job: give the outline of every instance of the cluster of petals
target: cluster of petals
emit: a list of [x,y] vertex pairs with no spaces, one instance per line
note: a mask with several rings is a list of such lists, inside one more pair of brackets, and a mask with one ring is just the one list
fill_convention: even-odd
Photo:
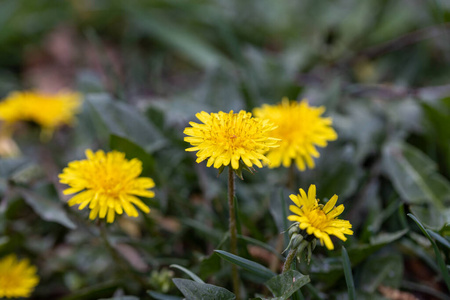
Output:
[[23,121],[29,121],[34,122],[50,132],[54,131],[59,126],[72,124],[74,120],[74,114],[77,113],[82,102],[80,94],[72,92],[61,92],[54,94],[49,94],[36,91],[25,91],[21,92],[11,92],[0,104],[0,120],[7,124]]
[[290,101],[286,98],[283,98],[282,102],[276,105],[268,105],[266,104],[259,108],[255,108],[253,112],[256,117],[269,120],[278,127],[273,131],[273,136],[281,140],[280,147],[271,149],[267,156],[271,163],[269,167],[274,168],[282,166],[288,167],[295,161],[297,168],[302,171],[307,167],[312,169],[315,165],[314,158],[319,158],[319,153],[315,147],[323,147],[327,146],[328,141],[332,141],[337,139],[337,134],[331,126],[333,122],[331,118],[321,117],[325,110],[324,106],[316,107],[309,106],[306,100],[300,102],[294,101]]
[[353,231],[351,230],[352,226],[349,221],[336,218],[344,211],[344,207],[342,204],[336,207],[335,206],[338,199],[338,195],[334,195],[325,205],[319,204],[319,200],[316,197],[316,189],[315,185],[310,185],[307,195],[303,189],[299,189],[300,194],[296,195],[290,195],[290,199],[296,204],[289,207],[293,215],[287,216],[290,221],[298,222],[300,229],[305,230],[308,235],[313,235],[320,240],[321,244],[326,246],[329,250],[333,250],[334,246],[330,238],[331,234],[346,242],[345,234],[352,235]]
[[195,115],[202,123],[189,122],[192,127],[185,128],[184,133],[188,136],[183,139],[193,145],[185,151],[197,151],[197,163],[207,160],[207,166],[217,168],[230,165],[234,170],[239,169],[241,160],[248,167],[255,165],[261,168],[263,163],[268,164],[270,163],[265,154],[269,149],[278,147],[279,140],[271,136],[271,132],[277,127],[266,119],[254,118],[251,113],[243,111],[235,114],[232,110],[228,113],[221,111],[217,113],[208,113],[203,111]]
[[12,254],[0,259],[0,298],[10,298],[29,297],[37,284],[39,283],[39,278],[37,274],[37,268],[29,263],[27,259],[19,260]]
[[80,210],[88,206],[90,210],[89,218],[93,220],[98,217],[101,218],[107,218],[107,223],[112,223],[115,218],[115,213],[121,215],[124,211],[128,216],[137,217],[138,213],[134,205],[145,213],[150,213],[150,208],[141,200],[136,196],[147,197],[154,197],[154,192],[149,190],[155,186],[154,181],[150,178],[138,176],[142,173],[142,162],[136,158],[129,160],[125,159],[125,154],[117,151],[113,151],[106,153],[100,149],[96,153],[89,149],[85,151],[87,159],[70,162],[59,176],[60,182],[69,185],[71,188],[64,190],[64,194],[77,194],[68,201],[69,206],[78,205]]

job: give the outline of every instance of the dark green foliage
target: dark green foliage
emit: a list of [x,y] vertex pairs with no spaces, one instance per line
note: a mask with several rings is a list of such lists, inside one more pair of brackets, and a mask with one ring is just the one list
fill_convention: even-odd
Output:
[[[445,299],[449,292],[450,196],[450,44],[449,25],[450,7],[446,1],[353,0],[349,1],[197,0],[140,0],[52,1],[0,0],[0,97],[19,89],[72,87],[83,93],[85,101],[73,127],[58,128],[50,142],[42,142],[35,124],[20,124],[13,135],[23,154],[19,159],[0,158],[0,258],[12,252],[30,259],[38,268],[41,281],[32,299],[149,299],[232,299],[230,274],[231,264],[238,264],[244,295],[261,299],[352,299],[384,299],[383,286],[409,293],[421,299]],[[339,138],[322,149],[314,169],[290,174],[288,169],[256,169],[256,173],[242,172],[243,180],[236,180],[236,210],[239,226],[238,255],[229,254],[228,211],[226,196],[226,173],[218,176],[219,170],[195,163],[195,155],[186,151],[183,130],[198,112],[236,111],[279,102],[283,96],[297,101],[306,97],[311,105],[324,105]],[[105,245],[97,223],[88,220],[88,211],[68,207],[57,176],[68,162],[83,158],[86,148],[121,151],[143,162],[143,176],[154,178],[156,198],[143,199],[153,211],[136,219],[122,216],[105,228],[115,256]],[[336,193],[345,210],[341,217],[352,222],[354,234],[345,242],[333,238],[334,252],[317,245],[310,264],[297,263],[294,271],[280,275],[288,239],[290,194],[297,194],[299,187],[307,190],[310,184],[317,185],[317,197],[325,202]],[[67,39],[69,48],[57,48]],[[339,250],[344,243],[349,256]],[[71,34],[58,35],[62,28]]]

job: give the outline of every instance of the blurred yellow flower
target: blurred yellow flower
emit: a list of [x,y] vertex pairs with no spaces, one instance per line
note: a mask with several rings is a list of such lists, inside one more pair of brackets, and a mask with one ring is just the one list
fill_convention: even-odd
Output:
[[298,225],[301,230],[306,230],[307,235],[313,235],[320,240],[321,244],[326,246],[329,250],[333,250],[334,246],[330,238],[330,235],[334,235],[345,242],[347,238],[343,234],[353,235],[353,231],[351,230],[352,226],[349,221],[337,219],[338,216],[344,211],[344,207],[342,204],[337,207],[335,207],[338,198],[335,194],[325,205],[319,204],[319,200],[316,197],[316,189],[315,185],[310,185],[307,195],[303,189],[299,189],[300,195],[290,195],[290,198],[296,205],[290,205],[290,211],[296,215],[287,216],[290,221],[298,222]]
[[47,135],[51,135],[58,126],[65,125],[71,125],[74,120],[74,114],[78,111],[81,104],[81,95],[73,92],[62,92],[55,94],[47,94],[35,91],[25,91],[23,92],[14,92],[9,94],[0,104],[0,119],[7,124],[23,121],[31,121],[36,123],[41,126]]
[[125,211],[128,216],[137,217],[138,213],[133,204],[146,213],[150,213],[150,208],[140,200],[137,196],[147,197],[151,198],[155,195],[153,191],[147,190],[155,186],[154,182],[151,178],[143,177],[139,177],[142,171],[142,162],[135,158],[127,161],[124,153],[113,151],[106,153],[101,150],[94,153],[89,149],[85,151],[87,159],[83,160],[70,162],[59,176],[60,182],[68,185],[71,187],[63,191],[65,195],[78,193],[69,200],[68,205],[71,206],[79,204],[80,211],[88,205],[91,210],[89,218],[93,220],[97,217],[102,218],[107,217],[107,223],[113,223],[116,213],[120,215]]
[[316,158],[320,156],[315,146],[323,147],[327,146],[327,141],[332,141],[337,139],[337,134],[331,126],[333,119],[321,117],[325,110],[324,106],[318,107],[310,107],[305,99],[299,103],[283,98],[282,102],[277,105],[264,105],[260,108],[255,108],[253,112],[255,116],[263,119],[267,119],[274,123],[278,127],[274,131],[274,137],[281,139],[280,147],[275,149],[271,149],[267,156],[271,163],[270,168],[280,167],[281,163],[284,167],[289,167],[294,159],[299,170],[303,171],[307,166],[312,169],[315,165],[313,157]]
[[257,118],[253,118],[251,113],[241,111],[238,113],[231,112],[227,113],[221,111],[217,113],[207,113],[203,111],[195,115],[204,124],[200,124],[193,122],[188,123],[193,127],[188,127],[183,131],[188,137],[183,138],[193,146],[185,151],[197,151],[197,158],[196,162],[199,163],[207,159],[207,166],[217,168],[230,165],[235,170],[239,169],[240,163],[240,159],[248,167],[255,165],[261,168],[262,166],[261,161],[269,165],[269,161],[264,154],[271,148],[278,147],[278,139],[273,138],[269,135],[275,126],[267,120],[262,120]]
[[29,297],[39,281],[39,277],[37,275],[37,268],[29,264],[28,260],[24,259],[19,261],[15,255],[8,255],[0,260],[0,298],[6,297],[7,298]]

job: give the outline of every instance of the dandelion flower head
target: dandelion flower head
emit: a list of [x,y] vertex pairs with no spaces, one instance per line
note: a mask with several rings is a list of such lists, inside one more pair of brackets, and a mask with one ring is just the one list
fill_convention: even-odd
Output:
[[69,207],[78,204],[80,211],[87,206],[91,209],[89,218],[93,220],[98,216],[100,218],[107,218],[107,223],[113,223],[116,213],[120,215],[124,212],[129,216],[134,217],[138,217],[138,212],[135,207],[136,206],[145,213],[150,213],[150,208],[141,200],[137,196],[152,198],[156,194],[148,189],[155,186],[154,182],[151,178],[143,177],[139,177],[142,171],[142,162],[136,158],[129,160],[125,159],[125,154],[117,151],[113,151],[106,153],[100,149],[95,153],[89,149],[85,151],[87,159],[70,162],[59,176],[60,182],[69,185],[71,188],[64,190],[64,194],[77,194],[70,199],[68,203]]
[[19,261],[15,255],[8,255],[0,260],[0,298],[4,297],[9,298],[29,297],[39,281],[39,277],[37,275],[37,268],[29,264],[29,261],[25,259]]
[[287,217],[291,221],[298,222],[299,227],[301,230],[305,230],[308,235],[313,235],[320,240],[321,244],[326,246],[329,250],[333,250],[334,246],[329,235],[333,235],[344,241],[347,239],[344,234],[353,235],[352,226],[349,221],[336,218],[344,211],[344,207],[342,204],[336,207],[335,205],[339,196],[335,195],[324,205],[319,204],[319,200],[316,197],[316,189],[315,185],[310,185],[307,195],[303,189],[299,189],[300,193],[299,195],[290,195],[290,198],[296,205],[290,205],[290,211],[295,214]]
[[248,168],[255,165],[261,168],[262,164],[261,161],[267,164],[271,163],[264,154],[270,149],[278,146],[278,139],[271,137],[271,131],[276,128],[270,121],[252,117],[252,114],[244,111],[237,113],[232,112],[226,113],[221,111],[217,113],[207,113],[203,111],[195,115],[204,124],[200,124],[193,122],[188,123],[193,127],[187,127],[183,132],[188,136],[183,139],[194,147],[187,148],[186,151],[197,151],[197,164],[207,159],[207,166],[217,168],[230,165],[235,170],[239,169],[241,159]]
[[25,91],[23,92],[14,92],[9,94],[0,104],[0,119],[9,124],[21,121],[31,121],[36,123],[48,131],[53,132],[58,126],[65,125],[71,125],[74,120],[74,114],[78,111],[81,104],[81,98],[80,94],[72,92],[60,92],[56,94],[48,94],[35,91]]
[[289,167],[294,160],[299,170],[303,171],[307,167],[314,168],[315,164],[313,158],[319,158],[319,153],[315,147],[326,147],[328,141],[332,141],[337,139],[337,134],[331,126],[332,122],[332,118],[326,118],[321,116],[325,110],[324,106],[318,107],[309,106],[306,100],[301,101],[300,103],[283,98],[282,102],[277,105],[264,105],[260,108],[254,108],[254,116],[264,119],[268,119],[278,127],[274,131],[274,137],[281,139],[280,147],[270,150],[267,156],[271,163],[269,167],[273,168],[281,166]]

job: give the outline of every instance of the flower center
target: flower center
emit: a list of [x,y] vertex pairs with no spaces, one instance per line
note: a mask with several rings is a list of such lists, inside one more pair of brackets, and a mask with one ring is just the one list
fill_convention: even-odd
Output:
[[309,216],[308,216],[312,226],[318,229],[324,229],[327,224],[327,217],[325,213],[319,208],[316,209],[310,212]]
[[13,272],[9,273],[11,274],[0,274],[0,290],[8,290],[15,289],[20,281],[21,281],[21,277],[16,274]]
[[90,188],[98,193],[114,198],[118,198],[120,194],[121,194],[130,190],[130,177],[125,170],[121,169],[120,166],[109,165],[100,166],[95,172],[92,172],[92,176],[90,182],[91,186],[88,188]]

